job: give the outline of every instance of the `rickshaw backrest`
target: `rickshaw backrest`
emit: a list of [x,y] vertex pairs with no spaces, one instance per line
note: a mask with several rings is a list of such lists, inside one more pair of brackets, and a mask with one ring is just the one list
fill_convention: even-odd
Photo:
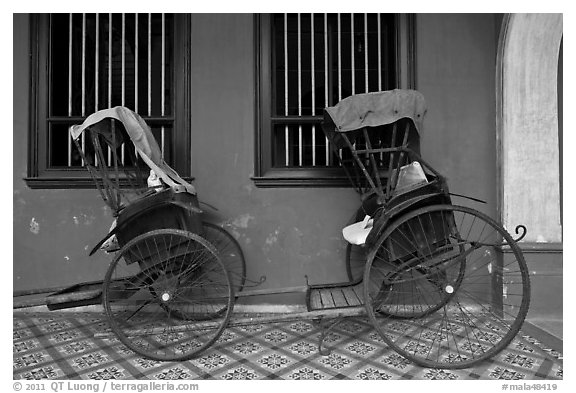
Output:
[[149,174],[149,169],[129,142],[130,140],[122,123],[113,119],[105,119],[85,129],[83,137],[74,140],[77,149],[81,155],[84,165],[89,171],[104,201],[115,214],[123,207],[146,192],[150,191],[147,185],[147,178]]
[[196,196],[195,188],[179,176],[164,160],[160,149],[154,137],[150,128],[138,114],[127,108],[120,106],[99,111],[87,117],[81,125],[71,126],[70,133],[72,138],[103,199],[112,210],[115,216],[125,206],[134,200],[148,194],[156,192],[156,188],[148,186],[148,176],[153,174],[159,178],[158,183],[170,188],[176,192],[186,192]]

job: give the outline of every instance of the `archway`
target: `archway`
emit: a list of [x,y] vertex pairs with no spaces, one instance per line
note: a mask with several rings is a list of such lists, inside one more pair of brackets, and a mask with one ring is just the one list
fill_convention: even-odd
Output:
[[560,197],[557,84],[559,53],[563,27],[562,14],[509,14],[503,19],[498,52],[497,99],[498,113],[497,126],[499,165],[499,213],[503,224],[511,231],[519,224],[524,224],[529,230],[524,242],[534,244],[557,244],[562,242],[562,229],[560,215]]

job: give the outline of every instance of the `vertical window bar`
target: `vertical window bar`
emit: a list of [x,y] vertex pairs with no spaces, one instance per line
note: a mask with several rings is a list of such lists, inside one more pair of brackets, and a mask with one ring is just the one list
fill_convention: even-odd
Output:
[[148,38],[147,42],[148,56],[148,65],[147,69],[148,75],[148,89],[147,100],[148,98],[147,104],[148,116],[151,116],[151,37],[152,33],[151,28],[151,19],[152,17],[150,13],[148,15]]
[[138,40],[139,36],[138,25],[138,13],[135,13],[135,42],[134,53],[135,51],[134,60],[134,73],[135,77],[134,78],[135,82],[134,99],[134,110],[137,114],[138,112],[138,63],[139,51]]
[[[355,40],[354,17],[354,13],[350,13],[350,36],[351,44],[350,48],[351,52],[351,94],[355,94],[355,52],[354,54],[355,46]],[[356,148],[356,142],[354,142],[352,147]],[[342,157],[342,150],[339,155]]]
[[[81,79],[82,77],[81,84],[81,116],[84,117],[85,115],[85,89],[86,57],[86,15],[84,12],[82,15],[82,34],[81,57]],[[83,147],[84,150],[84,144]]]
[[99,86],[99,38],[100,34],[99,33],[100,29],[99,20],[99,15],[100,14],[96,13],[95,18],[95,107],[94,111],[98,111]]
[[[108,36],[108,108],[112,108],[112,28],[112,24],[113,20],[112,13],[109,13],[109,22],[108,27],[109,25]],[[110,147],[108,146],[107,152],[108,166],[111,166],[112,162],[112,152]]]
[[368,15],[366,12],[364,15],[364,58],[365,80],[365,92],[368,93],[369,91],[369,74],[368,69],[369,71],[368,62]]
[[[381,38],[382,34],[380,24],[380,14],[377,14],[378,36],[378,91],[382,91],[382,45]],[[395,146],[396,132],[396,124],[394,124],[394,129],[392,135],[392,146]],[[380,160],[383,164],[384,160],[384,153],[380,153]],[[392,163],[392,155],[390,155],[390,163]],[[388,172],[391,177],[392,173],[390,169]]]
[[342,92],[341,71],[342,64],[341,59],[342,55],[341,46],[341,17],[339,13],[338,12],[337,19],[337,26],[338,54],[338,100],[339,102],[342,98]]
[[[68,44],[69,42],[68,54],[69,58],[68,59],[68,116],[72,116],[72,49],[73,41],[72,43],[73,31],[73,17],[71,12],[69,15],[69,37]],[[68,141],[68,167],[72,166],[72,138],[69,134]]]
[[[125,66],[125,41],[126,37],[125,24],[125,13],[122,13],[121,28],[121,105],[125,107],[125,75],[126,71]],[[124,166],[125,158],[125,143],[121,143],[121,162]]]
[[[165,16],[162,12],[161,19],[161,29],[162,27],[161,36],[161,89],[161,116],[164,116],[165,112],[165,50]],[[165,143],[165,128],[163,125],[161,128],[161,147],[162,157],[164,157]]]
[[[82,29],[81,52],[81,116],[84,117],[85,115],[85,88],[86,52],[86,15],[84,12],[82,15]],[[85,151],[85,135],[86,134],[82,133],[81,138],[81,142],[82,150]],[[84,160],[82,157],[81,161],[84,166]]]
[[[328,18],[326,12],[324,15],[324,71],[325,75],[324,82],[325,80],[324,91],[324,108],[329,106],[328,80],[329,82],[328,65]],[[325,137],[325,165],[328,166],[330,165],[330,153],[329,142],[327,137]]]
[[[315,108],[316,103],[315,102],[315,60],[314,37],[314,13],[311,13],[311,76],[312,98],[312,105],[311,103],[312,116],[315,116],[316,113]],[[312,125],[312,166],[316,166],[316,129],[315,125]]]
[[125,106],[125,37],[125,15],[123,12],[121,15],[121,106]]
[[[288,18],[286,12],[284,15],[284,71],[285,99],[285,115],[288,116],[288,45],[287,40],[288,36],[287,29]],[[285,127],[285,165],[288,166],[289,164],[289,135],[288,124]]]
[[[84,117],[85,115],[85,67],[86,55],[85,51],[86,35],[86,15],[84,12],[82,15],[82,31],[81,54],[81,116]],[[82,133],[81,138],[81,142],[82,150],[85,151],[85,133]],[[84,166],[84,160],[82,157],[81,161]]]
[[377,66],[378,80],[378,91],[382,91],[382,86],[381,65],[381,26],[380,15],[378,12],[377,17],[377,27],[378,49],[378,62]]
[[[341,17],[339,13],[337,15],[337,25],[338,47],[338,101],[342,100],[342,60],[341,62],[342,57],[341,36]],[[342,149],[339,149],[339,155],[342,159]]]
[[[99,87],[98,85],[99,81],[99,33],[100,29],[99,24],[99,15],[97,12],[95,15],[95,76],[94,74],[95,80],[95,89],[94,96],[95,100],[94,111],[98,111],[98,107]],[[94,157],[95,166],[98,166],[98,156],[95,152]]]
[[355,94],[355,56],[354,49],[355,51],[354,33],[355,35],[354,28],[354,14],[352,13],[350,14],[351,22],[350,38],[351,40],[351,86],[352,94]]
[[[297,15],[297,38],[298,60],[297,66],[298,84],[298,116],[302,116],[302,104],[301,100],[302,96],[301,85],[302,81],[301,68],[302,57],[301,50],[301,17],[299,13]],[[302,126],[303,125],[299,124],[298,129],[298,140],[299,162],[299,166],[302,166],[303,151],[302,134]]]
[[[135,82],[134,93],[134,110],[137,114],[138,112],[138,72],[139,45],[138,47],[139,32],[138,13],[135,13],[135,45],[134,49],[135,53],[134,58],[134,73],[135,77],[134,78]],[[138,150],[134,146],[135,157],[138,157]]]

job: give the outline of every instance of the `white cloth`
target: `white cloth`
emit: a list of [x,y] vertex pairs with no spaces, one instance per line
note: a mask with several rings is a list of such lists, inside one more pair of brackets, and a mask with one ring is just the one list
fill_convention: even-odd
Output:
[[364,245],[367,237],[371,230],[373,226],[373,220],[370,216],[366,215],[363,221],[355,223],[343,228],[342,232],[345,240],[354,245]]

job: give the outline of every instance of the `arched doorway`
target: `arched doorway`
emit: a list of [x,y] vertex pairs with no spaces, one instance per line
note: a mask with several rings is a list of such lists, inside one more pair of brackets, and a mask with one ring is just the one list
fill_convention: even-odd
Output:
[[558,63],[562,31],[562,14],[508,14],[503,21],[499,42],[497,87],[498,115],[497,130],[499,153],[499,210],[502,223],[510,230],[523,223],[529,230],[524,242],[529,243],[559,243],[563,240],[560,213],[560,196],[557,87],[558,79]]
[[562,68],[559,63],[563,26],[562,14],[508,14],[503,19],[498,47],[496,96],[497,102],[498,208],[501,222],[512,233],[517,225],[524,224],[529,231],[521,244],[531,275],[531,304],[528,317],[533,323],[562,338],[563,275],[560,165],[561,127],[559,94]]

